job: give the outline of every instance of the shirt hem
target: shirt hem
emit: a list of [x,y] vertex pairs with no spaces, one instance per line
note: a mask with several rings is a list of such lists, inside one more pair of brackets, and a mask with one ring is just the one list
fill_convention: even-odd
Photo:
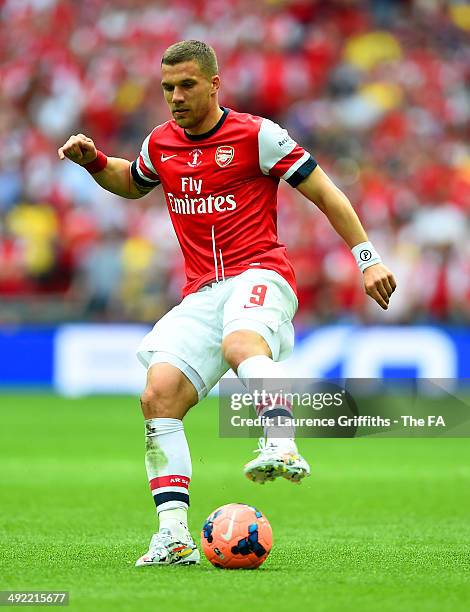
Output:
[[[248,270],[254,270],[261,269],[273,271],[279,274],[290,286],[297,298],[297,289],[294,275],[286,274],[277,267],[264,264],[258,267],[247,264],[229,268],[225,270],[224,280],[227,280],[228,278],[237,276]],[[214,273],[204,275],[204,276],[199,279],[188,284],[183,288],[182,295],[183,298],[191,294],[196,292],[205,286],[219,282],[223,282],[222,278],[217,279]]]

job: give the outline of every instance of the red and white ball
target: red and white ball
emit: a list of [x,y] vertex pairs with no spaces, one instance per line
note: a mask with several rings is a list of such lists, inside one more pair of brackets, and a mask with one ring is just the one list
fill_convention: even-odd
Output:
[[212,512],[205,522],[201,534],[201,544],[206,557],[215,567],[230,569],[237,569],[241,568],[252,569],[259,567],[266,559],[272,549],[272,531],[269,521],[261,512],[252,506],[238,503],[232,503],[220,507]]

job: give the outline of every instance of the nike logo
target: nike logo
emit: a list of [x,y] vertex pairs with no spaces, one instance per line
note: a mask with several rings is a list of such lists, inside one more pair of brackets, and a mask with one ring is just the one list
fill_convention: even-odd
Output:
[[161,162],[165,162],[172,158],[173,158],[177,156],[177,154],[167,156],[162,153],[161,156]]
[[258,304],[255,305],[244,305],[245,310],[246,309],[251,308],[257,308],[261,306]]
[[222,534],[222,538],[224,538],[227,542],[231,539],[233,531],[234,524],[236,513],[237,515],[237,511],[236,509],[233,513],[228,526],[227,532],[224,534]]

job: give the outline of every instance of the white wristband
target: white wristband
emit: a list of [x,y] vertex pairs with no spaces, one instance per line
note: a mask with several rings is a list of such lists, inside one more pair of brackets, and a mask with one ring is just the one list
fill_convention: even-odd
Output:
[[381,263],[382,261],[379,255],[375,249],[371,242],[367,241],[368,242],[363,242],[357,245],[352,248],[352,254],[354,255],[357,264],[361,271],[362,272],[369,267],[378,263]]

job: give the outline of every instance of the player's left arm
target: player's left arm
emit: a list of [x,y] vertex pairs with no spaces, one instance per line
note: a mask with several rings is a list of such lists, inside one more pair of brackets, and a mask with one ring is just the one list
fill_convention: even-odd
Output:
[[377,302],[383,309],[387,309],[391,295],[396,287],[396,281],[390,270],[381,262],[380,258],[368,241],[367,235],[356,213],[347,197],[333,182],[321,168],[317,165],[309,175],[297,185],[297,189],[320,209],[327,217],[332,226],[353,251],[359,266],[363,271],[364,291]]

